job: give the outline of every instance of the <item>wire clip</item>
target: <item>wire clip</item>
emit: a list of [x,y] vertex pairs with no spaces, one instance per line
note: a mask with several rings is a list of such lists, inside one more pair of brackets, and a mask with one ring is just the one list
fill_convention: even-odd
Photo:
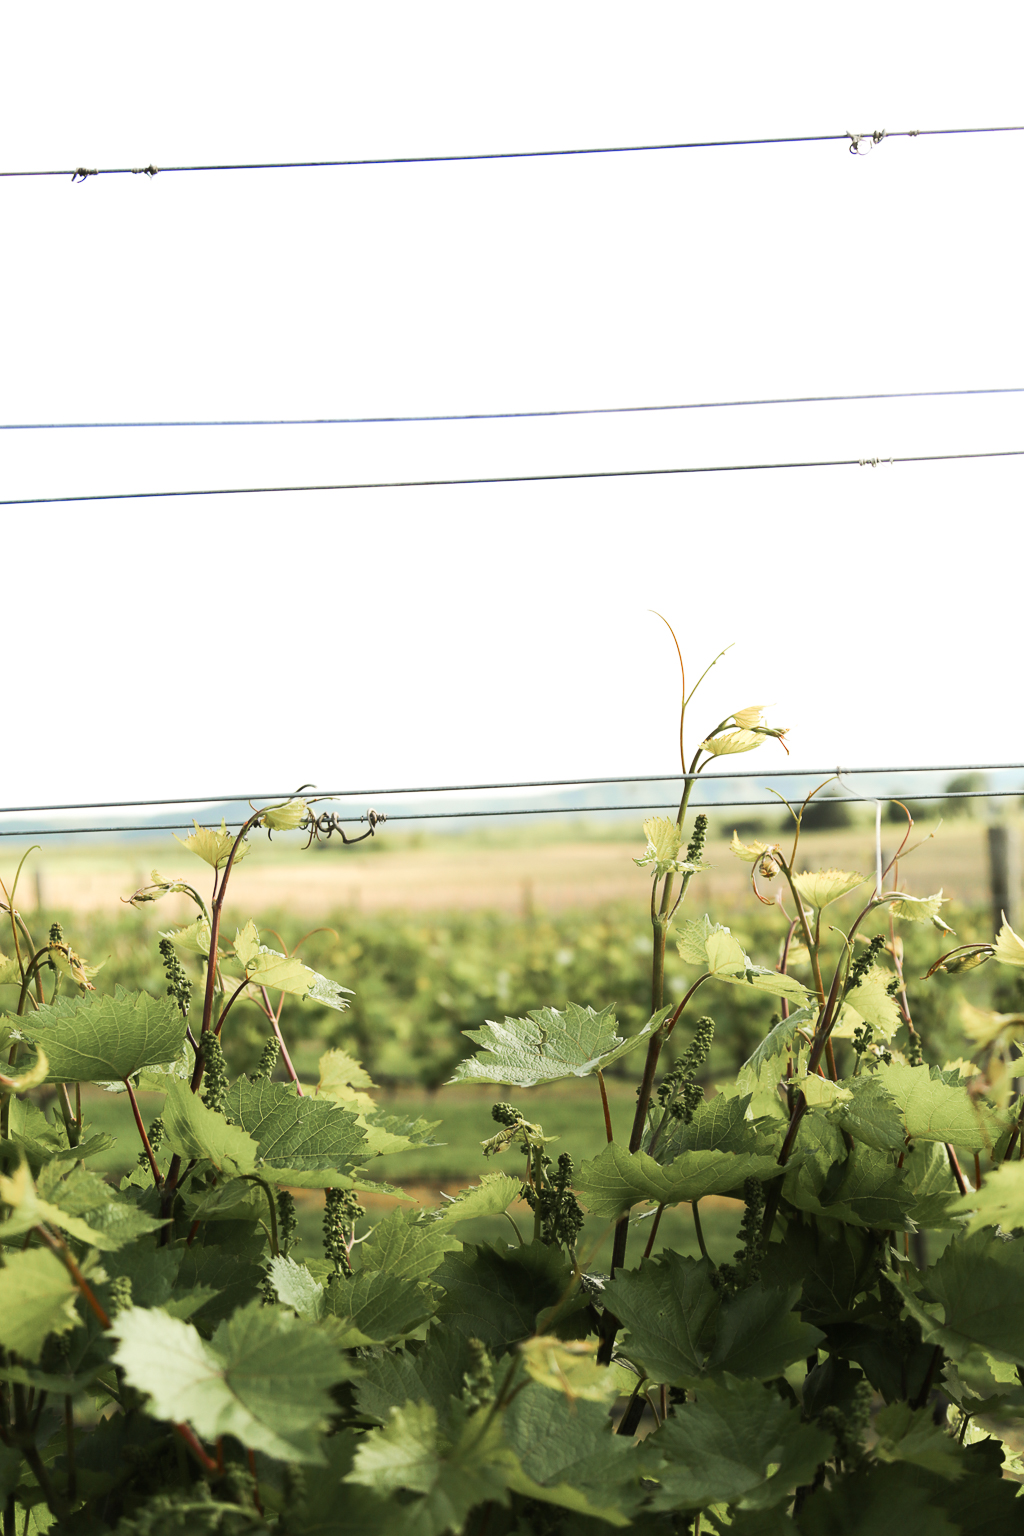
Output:
[[[870,153],[873,148],[882,142],[886,135],[887,130],[876,130],[869,135],[863,134],[855,134],[847,130],[847,135],[850,139],[849,152],[855,155],[862,156]],[[862,142],[866,145],[862,150],[861,146]]]
[[140,168],[132,168],[131,174],[135,175],[139,174],[143,174],[150,178],[154,177],[158,174],[159,170],[155,165],[151,164],[149,166]]
[[72,184],[77,182],[82,183],[90,176],[96,176],[99,172],[95,169],[90,169],[83,167],[79,167],[73,173],[71,178]]
[[858,460],[859,467],[876,467],[881,464],[893,465],[894,461],[893,457],[883,458],[874,457]]

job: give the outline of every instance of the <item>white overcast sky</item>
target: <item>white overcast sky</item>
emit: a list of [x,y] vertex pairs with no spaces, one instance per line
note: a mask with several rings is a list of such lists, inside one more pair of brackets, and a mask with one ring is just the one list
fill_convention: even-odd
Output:
[[[695,730],[750,702],[772,703],[799,765],[1020,760],[1021,459],[973,463],[1,509],[6,688],[2,804],[280,789],[305,781],[338,787],[671,771],[676,765],[677,670],[657,608],[675,623],[692,673],[734,641],[695,707]],[[455,413],[874,391],[1022,386],[1021,135],[893,139],[858,159],[840,143],[430,166],[1,181],[3,304],[0,422]],[[0,169],[392,156],[1024,122],[1020,4],[575,4],[123,4],[8,7],[0,52]],[[678,466],[1024,448],[1024,395],[989,399],[790,407],[463,425],[0,433],[0,497]]]

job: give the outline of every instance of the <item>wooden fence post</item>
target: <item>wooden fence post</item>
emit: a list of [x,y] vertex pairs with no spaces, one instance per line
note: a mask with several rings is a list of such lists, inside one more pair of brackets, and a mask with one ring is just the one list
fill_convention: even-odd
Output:
[[1022,879],[1021,846],[1020,829],[1002,822],[994,822],[987,828],[993,932],[997,934],[1004,916],[1012,927],[1017,928]]

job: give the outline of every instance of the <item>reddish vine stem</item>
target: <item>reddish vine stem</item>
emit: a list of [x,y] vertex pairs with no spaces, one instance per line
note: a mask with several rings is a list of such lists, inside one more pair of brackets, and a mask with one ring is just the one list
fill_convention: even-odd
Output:
[[968,1192],[968,1187],[954,1150],[951,1144],[944,1143],[951,1171],[956,1182],[961,1196],[966,1196]]
[[174,1429],[194,1455],[207,1473],[216,1473],[218,1469],[217,1461],[207,1453],[195,1433],[188,1424],[182,1422],[174,1425]]
[[614,1140],[608,1097],[603,1072],[598,1068],[596,1073],[602,1100],[607,1140],[610,1144]]
[[129,1079],[125,1077],[123,1081],[128,1094],[136,1124],[144,1149],[150,1164],[156,1186],[160,1187],[163,1181],[163,1177],[156,1162],[155,1155],[143,1122],[134,1090]]
[[63,1263],[98,1321],[102,1329],[107,1330],[111,1327],[110,1319],[85,1279],[66,1245],[50,1233],[46,1227],[38,1225],[33,1230]]

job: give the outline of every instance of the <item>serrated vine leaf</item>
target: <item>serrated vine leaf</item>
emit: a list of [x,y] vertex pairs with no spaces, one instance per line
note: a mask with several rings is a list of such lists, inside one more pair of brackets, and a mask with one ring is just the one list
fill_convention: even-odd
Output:
[[[872,965],[856,987],[850,987],[845,999],[845,1011],[856,1015],[871,1026],[885,1041],[891,1040],[903,1021],[897,1001],[887,990],[894,977],[881,966]],[[844,1021],[841,1029],[834,1031],[841,1037],[852,1036],[857,1020]]]
[[371,1078],[359,1061],[341,1049],[332,1049],[319,1057],[319,1080],[313,1095],[369,1111],[377,1106],[369,1093],[375,1086]]
[[721,1383],[705,1383],[695,1403],[678,1404],[672,1416],[644,1442],[641,1458],[647,1476],[658,1479],[651,1506],[656,1510],[696,1510],[717,1502],[751,1510],[764,1509],[786,1501],[797,1486],[812,1482],[818,1465],[833,1453],[833,1438],[815,1426],[802,1423],[799,1408],[789,1406],[774,1390],[755,1382],[726,1377]]
[[887,893],[881,898],[888,902],[888,909],[894,917],[921,923],[930,923],[941,932],[952,934],[952,930],[938,914],[945,901],[941,888],[937,893],[926,897],[916,897],[901,893],[891,900]]
[[261,1158],[268,1164],[297,1169],[335,1168],[366,1156],[366,1139],[354,1113],[330,1101],[298,1096],[292,1086],[263,1080],[251,1082],[242,1076],[229,1089],[225,1104],[227,1114],[255,1140]]
[[922,1467],[950,1480],[958,1480],[965,1472],[964,1452],[943,1425],[936,1424],[930,1409],[926,1407],[915,1410],[907,1403],[897,1402],[887,1405],[876,1417],[873,1426],[879,1438],[873,1452],[881,1460],[888,1462],[903,1462]]
[[280,1255],[271,1258],[267,1266],[270,1282],[279,1301],[283,1304],[290,1307],[299,1315],[314,1321],[320,1321],[324,1315],[324,1285],[315,1279],[308,1269],[289,1257]]
[[894,1063],[878,1067],[876,1075],[903,1114],[907,1138],[944,1142],[972,1151],[981,1152],[993,1146],[1003,1127],[1003,1120],[995,1110],[983,1100],[973,1099],[964,1088],[943,1082],[927,1065],[912,1066]]
[[1006,921],[1005,917],[996,940],[994,950],[994,957],[1003,963],[1015,966],[1024,966],[1024,942]]
[[323,1463],[318,1430],[333,1406],[327,1389],[352,1373],[348,1364],[322,1333],[288,1311],[265,1307],[258,1301],[239,1309],[219,1327],[208,1344],[192,1325],[170,1316],[161,1308],[128,1308],[119,1313],[111,1330],[119,1341],[114,1358],[130,1384],[148,1397],[147,1411],[156,1418],[191,1423],[199,1435],[213,1439],[229,1433],[248,1447],[287,1462]]
[[461,1250],[462,1244],[448,1229],[447,1224],[431,1217],[395,1210],[380,1221],[360,1247],[363,1269],[377,1270],[402,1278],[421,1280],[429,1278],[441,1263],[446,1253]]
[[801,897],[811,906],[819,910],[852,891],[865,882],[866,877],[857,873],[831,868],[826,870],[798,873],[793,876],[793,882]]
[[[224,868],[236,842],[236,834],[227,830],[226,823],[222,818],[221,830],[203,828],[194,820],[194,833],[183,839],[173,834],[176,840],[216,870]],[[251,850],[251,845],[243,840],[239,844],[234,860],[235,865]]]
[[145,1067],[172,1061],[179,1055],[185,1041],[185,1022],[170,997],[157,999],[144,992],[130,993],[118,986],[112,996],[93,993],[42,1005],[31,1017],[19,1020],[15,1036],[41,1048],[49,1059],[49,1082],[105,1082],[125,1079]]
[[173,1079],[168,1082],[163,1112],[165,1144],[172,1152],[186,1160],[207,1159],[218,1169],[231,1173],[252,1172],[256,1164],[257,1148],[253,1138],[237,1125],[229,1124],[224,1114],[209,1108],[181,1081]]
[[37,1249],[8,1251],[0,1275],[0,1343],[26,1360],[37,1363],[46,1337],[49,1333],[63,1334],[80,1322],[74,1306],[79,1292],[67,1269],[49,1249]]
[[655,1260],[643,1259],[638,1270],[620,1270],[604,1291],[602,1299],[629,1332],[621,1348],[628,1358],[636,1362],[655,1383],[692,1387],[702,1375],[706,1351],[702,1340],[720,1306],[720,1295],[710,1281],[714,1270],[708,1260],[698,1260],[669,1251]]
[[487,1081],[525,1088],[571,1076],[584,1077],[615,1062],[640,1045],[656,1030],[672,1009],[667,1008],[654,1015],[635,1036],[624,1039],[617,1035],[613,1004],[599,1011],[570,1002],[563,1013],[551,1007],[532,1011],[523,1019],[506,1018],[503,1025],[490,1020],[482,1029],[463,1032],[484,1050],[460,1063],[451,1081]]
[[511,1485],[518,1493],[620,1526],[642,1501],[641,1466],[629,1439],[615,1435],[607,1408],[597,1401],[573,1400],[562,1394],[531,1383],[515,1396],[504,1416],[504,1440],[515,1453],[522,1476],[530,1479],[529,1487],[517,1476]]
[[720,1310],[714,1346],[706,1362],[708,1374],[740,1376],[768,1380],[783,1374],[789,1366],[815,1352],[825,1336],[819,1329],[801,1319],[794,1310],[802,1287],[776,1288],[757,1283],[747,1287]]
[[921,1323],[924,1340],[940,1342],[954,1359],[963,1358],[974,1344],[980,1344],[997,1358],[1024,1366],[1024,1315],[1019,1300],[1024,1291],[1024,1239],[1004,1240],[987,1228],[954,1239],[923,1278],[924,1296],[932,1299],[942,1311],[929,1316],[930,1309],[922,1311],[905,1287],[899,1287]]
[[466,1423],[454,1444],[440,1437],[436,1410],[427,1403],[408,1403],[392,1410],[388,1423],[380,1430],[370,1431],[361,1440],[345,1483],[365,1486],[387,1498],[404,1490],[420,1497],[405,1507],[400,1528],[411,1536],[440,1536],[449,1531],[460,1531],[472,1507],[490,1501],[508,1504],[508,1476],[514,1465],[514,1456],[503,1446],[500,1417],[489,1418],[484,1409]]
[[757,730],[742,729],[706,739],[700,745],[700,750],[706,751],[715,756],[743,753],[756,749],[764,743],[765,736]]
[[209,920],[205,917],[201,917],[180,928],[161,932],[160,937],[170,941],[175,948],[207,957],[212,943],[212,930]]
[[795,979],[773,969],[754,964],[728,928],[712,924],[706,915],[703,922],[691,921],[685,924],[676,945],[681,958],[689,963],[703,965],[713,979],[736,985],[749,985],[770,995],[781,996],[801,1004],[809,998],[808,989]]
[[966,1231],[973,1232],[984,1226],[999,1226],[1008,1231],[1017,1227],[1024,1227],[1024,1162],[1005,1160],[996,1170],[986,1173],[982,1188],[965,1195],[949,1207],[950,1216],[967,1216]]
[[295,956],[286,956],[260,943],[256,924],[250,919],[235,935],[234,949],[235,957],[242,966],[250,983],[319,1003],[340,1011],[349,1007],[344,998],[352,995],[350,989],[345,988],[314,971]]
[[755,1155],[712,1150],[684,1152],[673,1164],[663,1166],[643,1152],[630,1153],[619,1144],[609,1142],[595,1159],[583,1163],[575,1180],[574,1187],[582,1203],[593,1215],[608,1219],[618,1216],[635,1204],[645,1202],[671,1205],[698,1200],[708,1195],[736,1192],[747,1178],[770,1179],[781,1172],[775,1155]]
[[11,1208],[11,1213],[1,1228],[5,1241],[28,1232],[41,1225],[56,1229],[63,1228],[72,1236],[84,1243],[100,1248],[120,1246],[115,1242],[107,1242],[104,1234],[78,1215],[64,1210],[37,1194],[27,1165],[22,1164],[11,1178],[0,1175],[0,1200]]
[[131,1201],[125,1199],[104,1180],[77,1162],[68,1167],[64,1161],[53,1161],[41,1171],[38,1184],[39,1194],[58,1209],[62,1217],[60,1224],[73,1233],[70,1218],[81,1218],[91,1229],[91,1245],[108,1252],[119,1250],[134,1239],[164,1227],[167,1221],[150,1214]]
[[541,1331],[553,1332],[558,1324],[587,1304],[571,1265],[562,1252],[535,1241],[520,1247],[481,1244],[458,1253],[449,1253],[431,1278],[445,1292],[437,1309],[440,1320],[472,1339],[479,1339],[487,1348],[497,1352],[536,1333],[541,1319]]
[[353,1277],[335,1276],[324,1286],[323,1305],[325,1314],[339,1320],[342,1325],[337,1337],[338,1347],[349,1348],[386,1343],[400,1338],[425,1321],[431,1313],[432,1305],[425,1288],[412,1278],[375,1271],[364,1271]]
[[597,1339],[565,1342],[555,1337],[540,1335],[522,1342],[518,1349],[528,1375],[540,1385],[550,1390],[562,1393],[571,1401],[609,1402],[622,1392],[629,1392],[635,1380],[619,1366],[601,1366],[596,1363]]
[[501,1173],[483,1175],[478,1184],[461,1191],[457,1198],[446,1204],[434,1220],[449,1227],[461,1221],[502,1214],[509,1206],[522,1197],[523,1185],[520,1179]]

